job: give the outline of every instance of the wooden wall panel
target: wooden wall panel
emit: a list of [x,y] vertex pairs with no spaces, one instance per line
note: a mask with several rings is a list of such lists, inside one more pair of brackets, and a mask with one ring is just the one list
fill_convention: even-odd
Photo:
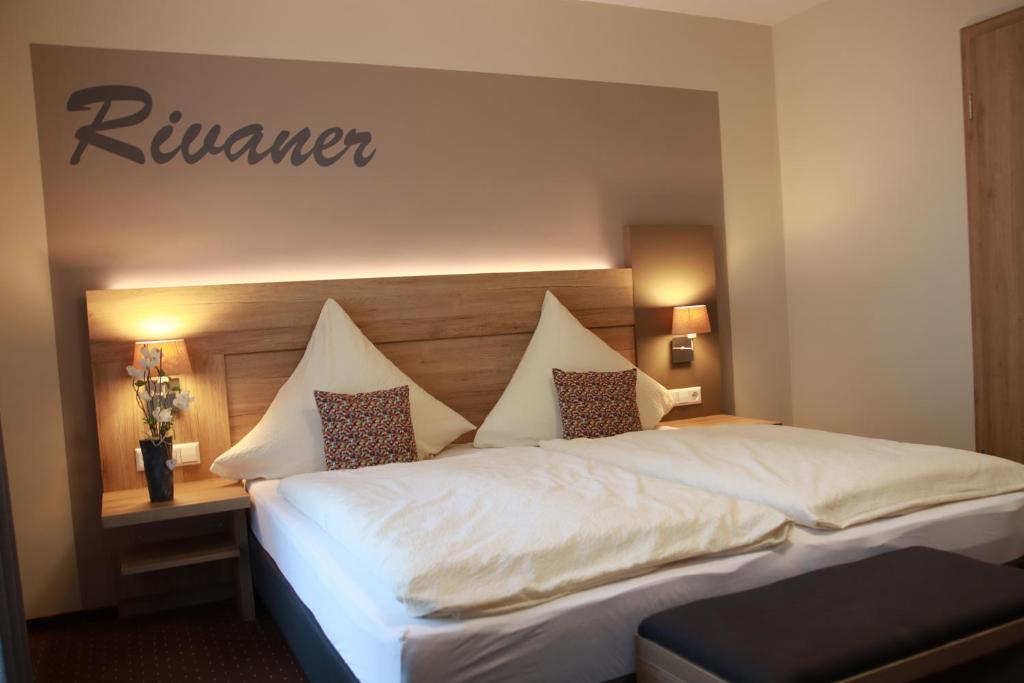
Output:
[[197,402],[176,428],[176,442],[199,440],[202,462],[198,467],[178,467],[176,481],[210,477],[209,463],[252,428],[300,359],[325,299],[335,298],[385,354],[430,393],[479,425],[501,394],[525,350],[538,319],[544,292],[549,289],[588,327],[631,361],[635,361],[632,274],[628,268],[607,270],[485,274],[132,290],[91,291],[86,294],[104,491],[144,486],[144,475],[135,471],[133,450],[142,431],[125,367],[131,360],[133,341],[160,338],[185,338],[194,373],[181,378],[183,387],[197,394]]
[[[531,338],[531,333],[488,337],[390,343],[378,345],[381,351],[425,390],[464,416],[474,424],[479,425],[497,401],[515,370]],[[236,354],[225,357],[231,443],[237,442],[258,422],[280,387],[288,378],[302,357],[303,349],[272,352]],[[631,326],[594,329],[595,333],[631,362],[635,362],[634,334]],[[472,440],[471,432],[460,440]]]
[[201,457],[200,474],[208,477],[209,467],[213,460],[231,446],[228,411],[225,364],[225,355],[218,353],[208,352],[199,345],[192,345],[201,347],[189,355],[194,371],[191,383],[184,384],[194,393],[196,401],[193,412],[197,417],[197,431]]
[[[628,232],[630,257],[633,270],[638,365],[656,380],[670,388],[702,386],[703,404],[672,409],[667,419],[694,417],[732,411],[732,405],[725,400],[720,340],[723,321],[720,312],[716,271],[716,241],[714,229],[709,226],[630,226]],[[671,306],[707,304],[712,328],[711,333],[698,335],[694,342],[695,357],[692,363],[673,365],[670,359]]]
[[532,331],[538,317],[538,293],[550,288],[586,327],[607,327],[633,324],[632,281],[629,269],[483,274],[161,288],[138,290],[106,290],[86,292],[90,342],[203,336],[244,331],[282,329],[311,330],[325,298],[335,298],[374,343],[519,333]]
[[225,357],[226,392],[228,411],[230,440],[233,445],[244,436],[259,420],[279,389],[289,377],[303,355],[303,349],[293,349],[258,353],[233,354]]

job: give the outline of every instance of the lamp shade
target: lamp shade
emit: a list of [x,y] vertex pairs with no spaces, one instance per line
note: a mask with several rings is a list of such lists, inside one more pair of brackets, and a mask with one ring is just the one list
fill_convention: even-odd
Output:
[[688,306],[678,306],[673,308],[672,335],[678,335],[699,334],[711,332],[711,327],[706,305],[690,305]]
[[133,364],[139,366],[141,359],[141,347],[157,348],[161,350],[161,367],[166,375],[172,377],[190,374],[192,371],[184,338],[169,340],[141,341],[135,344]]

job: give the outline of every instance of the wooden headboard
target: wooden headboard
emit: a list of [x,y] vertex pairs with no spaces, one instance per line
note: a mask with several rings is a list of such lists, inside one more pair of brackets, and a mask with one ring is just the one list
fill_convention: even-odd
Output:
[[430,393],[478,426],[498,399],[519,362],[538,319],[544,292],[549,289],[590,329],[630,360],[635,362],[634,315],[631,269],[455,275],[99,291],[87,291],[89,341],[104,491],[145,486],[144,476],[135,470],[133,453],[142,429],[125,368],[132,360],[134,341],[185,338],[193,374],[181,377],[183,387],[195,393],[198,402],[177,422],[176,442],[199,441],[202,464],[176,469],[175,478],[184,481],[210,477],[209,464],[253,427],[300,359],[325,299],[334,298],[387,357]]

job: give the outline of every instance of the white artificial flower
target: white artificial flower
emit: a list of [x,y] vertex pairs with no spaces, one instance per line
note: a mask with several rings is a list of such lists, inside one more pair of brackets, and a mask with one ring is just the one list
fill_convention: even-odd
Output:
[[172,422],[173,418],[171,409],[167,408],[163,408],[158,411],[156,415],[154,415],[160,423],[168,423]]
[[161,352],[159,348],[155,348],[151,349],[144,345],[140,353],[141,358],[140,363],[144,368],[148,369],[160,366]]
[[152,397],[149,392],[145,389],[140,389],[139,394],[138,394],[142,401],[146,402],[150,401]]
[[190,406],[194,399],[190,393],[186,391],[182,391],[176,395],[173,401],[173,406],[179,410],[187,410]]
[[145,378],[147,374],[146,369],[139,368],[133,365],[126,366],[127,373],[135,380],[141,380]]

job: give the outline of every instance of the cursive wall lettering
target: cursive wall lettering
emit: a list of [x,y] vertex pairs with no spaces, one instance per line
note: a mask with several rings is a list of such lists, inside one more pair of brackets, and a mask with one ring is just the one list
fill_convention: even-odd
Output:
[[[69,163],[78,164],[84,151],[90,144],[143,165],[145,160],[142,150],[125,142],[103,135],[101,131],[137,125],[147,118],[152,108],[152,99],[148,92],[138,87],[118,85],[109,85],[83,89],[72,93],[67,102],[67,111],[86,111],[93,105],[102,102],[91,124],[78,128],[75,133],[75,138],[79,141]],[[142,106],[135,112],[127,116],[105,120],[114,101],[140,102]]]
[[[326,128],[315,137],[308,127],[292,133],[286,130],[278,132],[270,142],[264,144],[264,127],[260,124],[248,124],[226,135],[219,124],[210,125],[205,131],[202,123],[190,123],[179,135],[177,126],[182,120],[181,110],[173,110],[168,117],[169,123],[158,129],[151,141],[148,155],[156,164],[165,164],[179,156],[186,164],[195,164],[208,156],[223,155],[230,163],[245,159],[250,166],[269,158],[272,163],[279,164],[287,159],[292,166],[300,166],[311,158],[318,166],[327,167],[339,161],[352,149],[350,157],[356,167],[364,167],[374,158],[377,148],[371,148],[373,133],[352,128],[346,131],[339,127]],[[106,85],[81,89],[71,94],[67,103],[67,111],[86,111],[98,104],[92,122],[78,128],[75,133],[78,143],[70,159],[70,165],[78,165],[86,148],[93,146],[139,164],[146,163],[145,153],[139,147],[107,135],[106,131],[135,126],[147,119],[153,108],[152,96],[145,90],[136,86],[118,85]],[[130,114],[108,119],[112,105],[116,102],[138,103],[138,108]]]

